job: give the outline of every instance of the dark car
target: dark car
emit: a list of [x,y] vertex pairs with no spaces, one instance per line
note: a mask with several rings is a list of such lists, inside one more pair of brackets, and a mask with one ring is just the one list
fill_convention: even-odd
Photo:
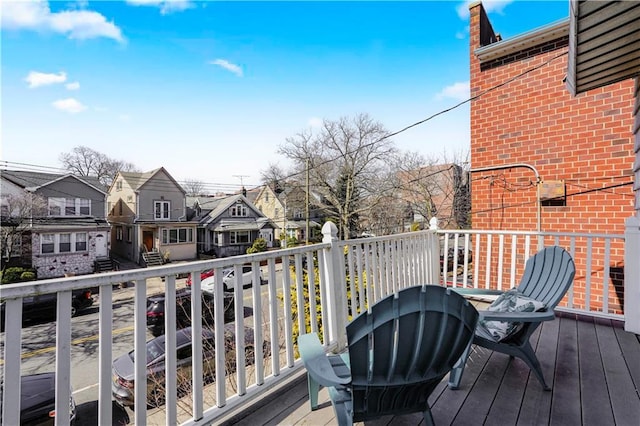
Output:
[[[55,421],[55,373],[50,372],[30,375],[21,376],[20,425],[53,425]],[[76,415],[76,406],[72,394],[70,400],[70,421],[73,425]],[[0,400],[2,400],[2,390],[0,387]]]
[[[146,312],[147,322],[147,326],[153,336],[159,336],[164,334],[165,326],[165,294],[147,297],[147,308]],[[191,324],[191,289],[182,289],[176,292],[176,318],[177,328],[184,328]],[[202,324],[208,326],[212,326],[214,321],[214,297],[212,293],[202,292]],[[233,319],[234,315],[234,306],[233,295],[225,292],[224,303],[225,310],[224,315],[225,321]]]
[[[57,307],[57,293],[51,293],[47,294],[42,294],[34,296],[28,296],[23,298],[23,320],[28,320],[40,318],[51,317],[55,315]],[[86,289],[72,291],[72,296],[71,317],[75,316],[83,310],[88,308],[93,305],[94,301],[92,295],[91,290]],[[2,329],[4,329],[4,320],[5,302],[0,302],[0,313],[2,320]]]
[[[165,384],[165,336],[163,335],[146,342],[147,399],[147,406],[158,406],[164,404]],[[113,363],[113,371],[112,394],[118,403],[125,406],[134,406],[134,362],[135,354],[133,350],[128,353],[117,358]],[[176,332],[177,365],[177,378],[179,394],[184,395],[190,392],[192,369],[192,356],[191,327],[187,327]],[[215,341],[213,329],[203,328],[203,374],[206,382],[212,382],[215,376]],[[226,352],[226,371],[235,371],[235,324],[227,324],[224,331]],[[253,329],[245,326],[244,331],[245,355],[247,364],[253,364],[255,360],[254,339]],[[263,344],[264,353],[268,356],[270,345],[266,340]]]

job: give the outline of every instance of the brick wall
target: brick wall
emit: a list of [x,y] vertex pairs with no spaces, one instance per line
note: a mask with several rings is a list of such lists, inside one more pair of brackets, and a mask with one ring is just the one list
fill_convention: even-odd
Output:
[[[536,230],[539,219],[542,231],[623,234],[625,219],[634,214],[633,168],[634,156],[633,126],[634,80],[628,80],[573,97],[566,88],[563,79],[567,70],[568,36],[547,40],[540,44],[481,63],[474,53],[481,46],[480,41],[496,39],[480,2],[470,9],[470,84],[472,96],[480,96],[471,103],[471,153],[472,169],[524,163],[538,170],[542,182],[564,182],[565,205],[543,206],[538,213],[537,194],[539,185],[532,169],[521,167],[471,173],[472,206],[472,225],[473,229]],[[603,282],[604,265],[594,265],[589,272],[582,261],[577,266],[576,290],[580,285],[580,277],[590,274],[595,282]],[[614,242],[610,266],[619,268],[623,265],[623,243]],[[619,311],[623,302],[615,294],[616,279],[611,281],[610,297]]]

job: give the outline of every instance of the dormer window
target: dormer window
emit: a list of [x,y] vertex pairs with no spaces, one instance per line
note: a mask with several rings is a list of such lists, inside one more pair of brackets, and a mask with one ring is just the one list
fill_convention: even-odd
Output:
[[246,217],[247,215],[247,207],[240,203],[235,205],[230,208],[230,216],[235,217]]
[[78,198],[66,198],[48,197],[48,216],[91,216],[91,200]]

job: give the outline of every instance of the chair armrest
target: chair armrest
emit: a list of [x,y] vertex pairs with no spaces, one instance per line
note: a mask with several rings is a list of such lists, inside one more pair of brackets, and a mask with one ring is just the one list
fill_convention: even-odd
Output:
[[464,296],[480,296],[484,295],[495,296],[500,295],[505,292],[502,290],[485,289],[477,288],[470,288],[450,287],[450,289]]
[[553,310],[538,312],[496,312],[483,310],[485,311],[479,311],[480,316],[480,320],[515,322],[534,322],[549,321],[555,319],[555,314]]
[[299,351],[304,365],[307,371],[316,382],[323,386],[328,387],[346,385],[351,382],[351,377],[339,377],[333,369],[330,362],[325,353],[324,348],[320,342],[316,333],[302,334],[298,337]]

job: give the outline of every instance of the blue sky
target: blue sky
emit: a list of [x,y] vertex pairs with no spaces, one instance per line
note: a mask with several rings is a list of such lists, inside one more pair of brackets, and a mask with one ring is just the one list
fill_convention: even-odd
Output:
[[[198,179],[210,190],[238,188],[241,180],[247,186],[260,184],[260,174],[271,162],[289,166],[276,150],[297,132],[317,126],[322,119],[332,120],[365,112],[394,132],[468,98],[469,64],[468,1],[382,2],[246,2],[133,0],[129,1],[1,1],[1,166],[16,163],[59,168],[58,156],[78,145],[86,145],[111,157],[128,161],[145,171],[163,166],[179,181]],[[469,148],[469,109],[468,104],[394,137],[397,148],[435,158],[465,154]],[[494,28],[506,39],[568,17],[569,1],[516,1],[483,1]]]

